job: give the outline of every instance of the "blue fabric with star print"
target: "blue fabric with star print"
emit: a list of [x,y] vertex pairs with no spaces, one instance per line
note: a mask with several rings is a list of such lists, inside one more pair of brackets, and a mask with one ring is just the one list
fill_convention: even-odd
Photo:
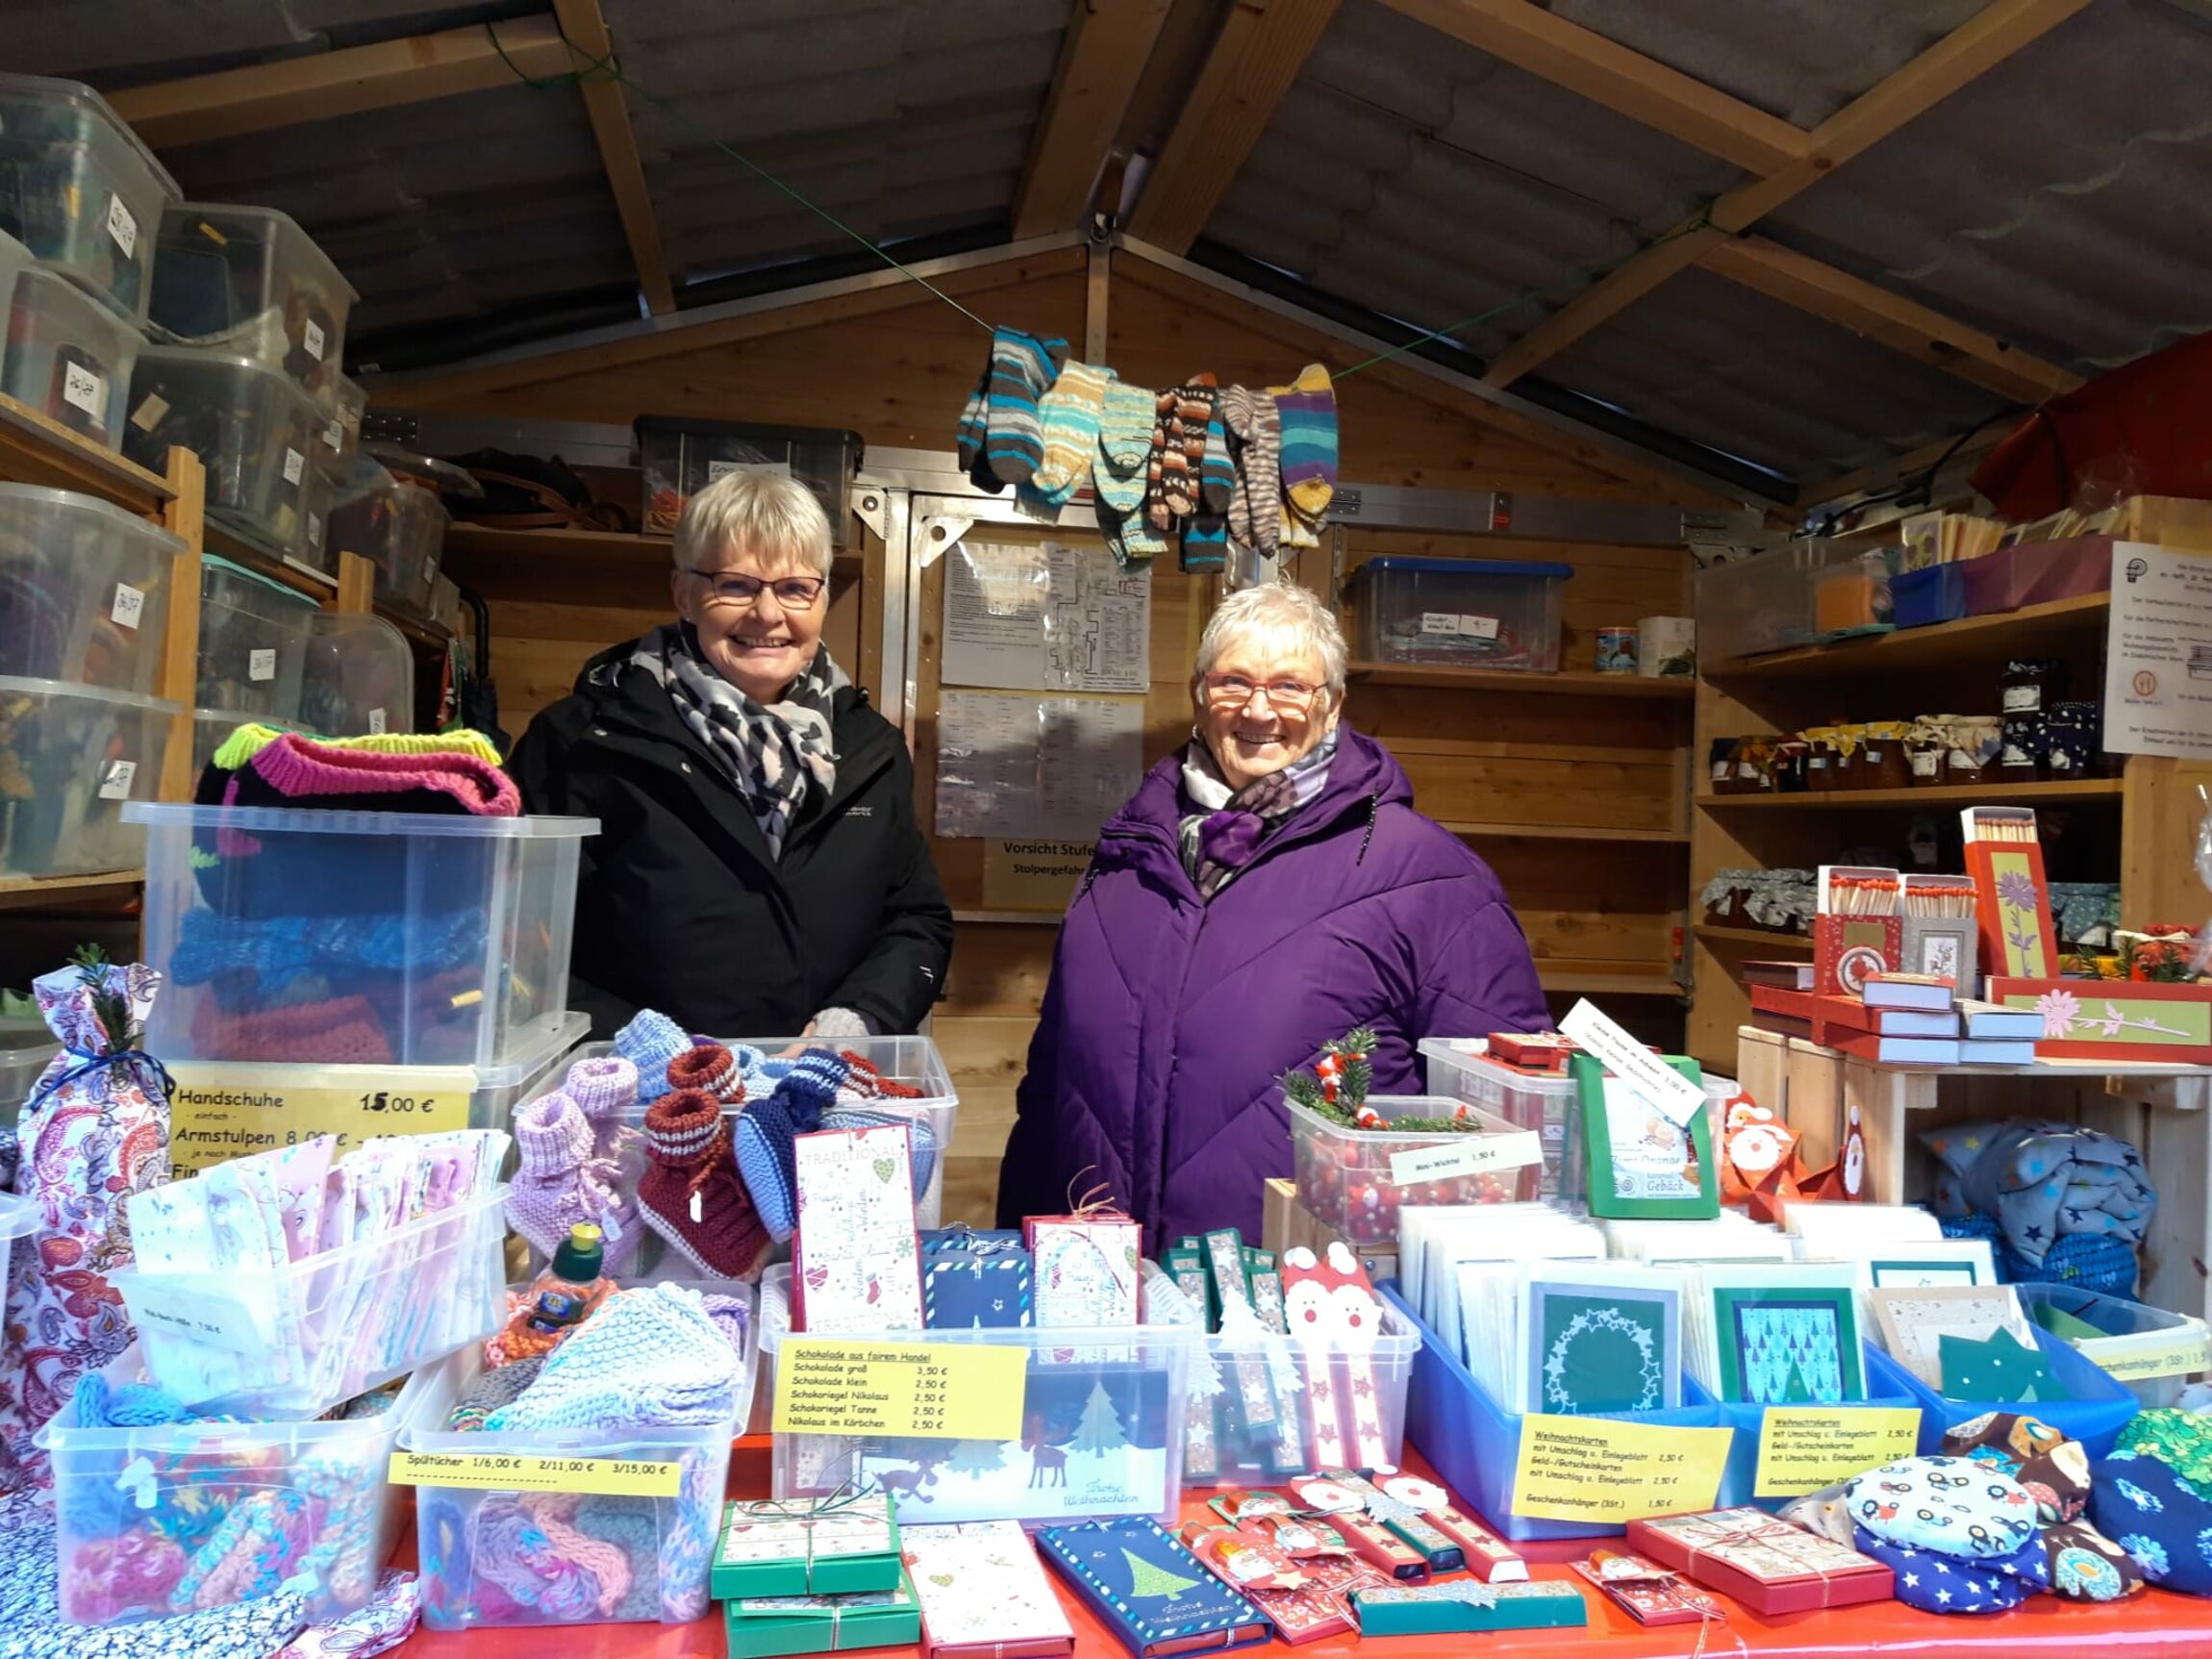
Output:
[[2074,1125],[2036,1120],[1969,1122],[1922,1132],[1921,1141],[1943,1166],[1932,1194],[1938,1216],[1994,1215],[2010,1248],[2036,1269],[2059,1240],[2075,1234],[2109,1238],[2132,1251],[2141,1244],[2158,1203],[2137,1149],[2119,1138]]
[[2032,1527],[2026,1541],[2010,1554],[1977,1560],[1963,1560],[1886,1539],[1860,1525],[1854,1535],[1854,1547],[1893,1570],[1895,1597],[1905,1605],[1929,1613],[1959,1615],[2006,1611],[2049,1587],[2049,1558],[2042,1538]]
[[1857,1528],[1894,1544],[1958,1559],[1991,1559],[2011,1556],[2038,1531],[2034,1498],[2010,1476],[1975,1459],[1955,1456],[1928,1456],[1896,1460],[1846,1484],[1845,1501]]
[[2132,1558],[2149,1583],[2174,1592],[2212,1597],[2212,1502],[2198,1495],[2161,1459],[2140,1452],[2117,1452],[2096,1464],[2096,1477],[2091,1496],[2090,1517],[2096,1527]]

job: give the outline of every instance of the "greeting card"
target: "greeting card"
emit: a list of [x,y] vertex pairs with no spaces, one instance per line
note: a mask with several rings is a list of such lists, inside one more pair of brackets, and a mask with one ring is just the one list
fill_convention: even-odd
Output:
[[1024,1222],[1035,1261],[1035,1323],[1041,1327],[1135,1325],[1139,1317],[1140,1250],[1141,1229],[1138,1221],[1114,1212],[1101,1211],[1079,1217],[1033,1218]]
[[1873,1291],[1868,1295],[1887,1352],[1932,1390],[1943,1390],[1940,1340],[1946,1335],[1985,1341],[2000,1330],[2008,1330],[2025,1345],[2033,1343],[2032,1329],[2010,1285]]
[[1150,1519],[1131,1518],[1072,1526],[1046,1527],[1035,1539],[1046,1561],[1116,1633],[1136,1659],[1147,1659],[1202,1646],[1211,1652],[1269,1642],[1269,1625],[1250,1600],[1215,1578],[1187,1548]]
[[924,1323],[912,1189],[909,1129],[903,1122],[884,1126],[800,1135],[795,1138],[797,1225],[793,1245],[793,1317],[795,1328],[813,1334],[855,1331],[921,1329]]
[[909,1527],[904,1534],[905,1558],[922,1615],[924,1647],[929,1659],[1043,1659],[1072,1651],[1075,1637],[1034,1547],[1018,1521],[1003,1521]]
[[1550,1264],[1529,1269],[1521,1304],[1517,1410],[1561,1415],[1582,1415],[1669,1409],[1680,1404],[1682,1277],[1677,1271],[1610,1262],[1591,1265]]

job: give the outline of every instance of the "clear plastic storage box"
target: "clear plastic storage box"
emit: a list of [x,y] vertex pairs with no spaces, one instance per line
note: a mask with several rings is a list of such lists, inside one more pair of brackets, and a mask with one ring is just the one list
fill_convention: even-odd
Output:
[[1568,1074],[1531,1074],[1495,1061],[1483,1049],[1483,1039],[1429,1038],[1419,1043],[1431,1093],[1468,1103],[1517,1128],[1537,1131],[1543,1138],[1544,1162],[1539,1193],[1544,1197],[1580,1202],[1584,1194],[1580,1113],[1575,1086]]
[[[287,1588],[302,1591],[312,1617],[325,1621],[364,1606],[396,1542],[403,1512],[386,1473],[399,1432],[424,1387],[421,1378],[411,1379],[379,1414],[351,1420],[204,1421],[148,1426],[80,1426],[74,1398],[36,1437],[52,1461],[62,1618],[90,1627],[128,1623],[239,1604]],[[103,1372],[112,1388],[146,1380],[139,1348],[133,1347]],[[180,1574],[160,1569],[164,1547],[181,1552]]]
[[[418,1555],[424,1589],[423,1623],[430,1629],[654,1621],[682,1622],[700,1618],[710,1607],[709,1571],[722,1518],[730,1447],[750,1413],[759,1333],[757,1315],[747,1320],[737,1406],[728,1420],[706,1424],[648,1428],[454,1432],[444,1426],[456,1401],[483,1371],[483,1352],[474,1347],[455,1355],[430,1376],[401,1441],[410,1451],[432,1455],[606,1459],[678,1466],[679,1492],[673,1496],[624,1496],[423,1485],[415,1493]],[[490,1538],[549,1521],[597,1545],[592,1562],[622,1560],[621,1571],[591,1576],[590,1593],[518,1600],[502,1577],[479,1569]],[[693,1282],[691,1289],[752,1301],[753,1290],[744,1285]]]
[[1468,1131],[1398,1131],[1345,1129],[1289,1101],[1296,1185],[1301,1205],[1355,1246],[1377,1244],[1397,1238],[1397,1213],[1402,1207],[1516,1201],[1538,1196],[1544,1163],[1541,1136],[1453,1098],[1376,1095],[1367,1101],[1387,1121],[1470,1116],[1481,1127]]
[[434,490],[400,480],[364,454],[356,457],[334,482],[330,538],[335,552],[351,552],[370,561],[375,568],[375,593],[380,600],[415,613],[425,613],[441,560],[449,515]]
[[326,569],[331,567],[323,534],[327,506],[321,475],[310,463],[324,420],[309,393],[281,372],[246,357],[150,344],[139,355],[124,434],[124,453],[141,465],[161,472],[172,445],[191,449],[206,467],[209,515],[273,551]]
[[2122,1298],[2052,1283],[2022,1283],[2017,1290],[2031,1319],[2047,1308],[2078,1320],[2103,1334],[2064,1339],[2134,1395],[2146,1409],[2176,1406],[2188,1379],[2212,1368],[2212,1344],[2203,1320]]
[[303,664],[317,602],[309,595],[217,558],[208,557],[203,564],[195,704],[202,710],[230,712],[241,717],[265,717],[289,726],[299,722]]
[[[1837,541],[1809,539],[1747,558],[1708,566],[1694,575],[1694,596],[1700,658],[1707,666],[1730,659],[1815,643],[1826,634],[1875,621],[1872,611],[1876,599],[1870,580],[1862,591],[1857,575],[1863,548]],[[1825,618],[1816,614],[1816,591],[1825,584],[1829,590]],[[1859,616],[1862,599],[1867,613],[1857,624],[1843,619]],[[1886,578],[1880,599],[1887,612]]]
[[367,390],[346,374],[339,373],[328,378],[317,394],[317,403],[325,417],[318,458],[333,474],[341,472],[360,450],[362,421],[367,406]]
[[372,615],[316,610],[311,616],[301,682],[300,719],[311,731],[333,737],[408,733],[415,728],[414,653],[405,636],[392,623]]
[[145,317],[151,292],[150,275],[163,210],[181,195],[169,174],[95,90],[76,82],[19,75],[0,75],[0,229],[25,244],[34,255],[137,323]]
[[278,720],[273,717],[230,710],[194,709],[191,773],[195,789],[201,773],[231,735],[242,725],[256,724],[280,732],[303,731],[307,729],[295,722]]
[[[28,249],[12,236],[0,230],[0,315],[11,305],[16,277],[22,271],[31,267],[33,261]],[[0,349],[4,349],[4,340],[0,340]]]
[[19,484],[0,484],[0,675],[67,681],[145,694],[156,690],[164,653],[165,624],[176,559],[186,550],[181,538],[95,497]]
[[289,214],[259,207],[188,202],[169,207],[161,221],[150,317],[154,325],[189,344],[243,355],[281,370],[312,392],[331,388],[339,376],[348,317],[357,294],[327,257]]
[[135,327],[53,270],[32,266],[17,273],[9,313],[4,360],[0,360],[0,390],[73,432],[113,450],[120,447],[135,365],[143,342]]
[[1478,561],[1384,556],[1371,559],[1353,572],[1346,589],[1357,615],[1357,655],[1365,661],[1548,671],[1560,668],[1563,585],[1574,573],[1568,564]]
[[0,1020],[0,1127],[14,1127],[22,1108],[48,1063],[62,1050],[58,1042],[41,1019]]
[[850,431],[759,425],[736,422],[644,416],[634,422],[641,459],[646,534],[672,534],[689,499],[727,473],[744,471],[789,475],[805,484],[818,498],[830,522],[834,546],[843,546],[851,517],[845,495],[864,452],[860,435]]
[[151,696],[48,679],[0,676],[0,875],[41,876],[134,868],[143,862],[143,832],[121,817],[127,803],[151,801],[158,792],[172,724],[182,706]]
[[[1187,1324],[1153,1321],[1131,1327],[1069,1327],[876,1332],[836,1339],[881,1348],[917,1345],[997,1347],[1020,1352],[1025,1362],[1019,1412],[1007,1405],[1007,1433],[997,1439],[775,1434],[772,1454],[772,1496],[778,1498],[817,1498],[850,1483],[895,1494],[902,1517],[946,1522],[1010,1520],[1056,1521],[1142,1514],[1171,1522],[1180,1509],[1185,1420],[1197,1330]],[[790,1264],[767,1268],[761,1281],[761,1389],[770,1405],[787,1345],[806,1339],[791,1330]]]
[[[1407,1390],[1421,1337],[1395,1305],[1384,1302],[1379,1334],[1371,1348],[1359,1352],[1301,1342],[1290,1336],[1214,1333],[1200,1337],[1191,1364],[1190,1402],[1184,1421],[1184,1486],[1265,1487],[1319,1468],[1317,1418],[1326,1412],[1342,1444],[1372,1454],[1375,1445],[1361,1447],[1354,1407],[1363,1414],[1371,1401],[1384,1464],[1397,1465],[1403,1448]],[[1144,1263],[1144,1307],[1147,1322],[1197,1326],[1205,1317],[1155,1263]],[[1255,1422],[1254,1401],[1266,1418]]]
[[598,830],[597,819],[539,817],[498,817],[136,803],[130,820],[146,827],[145,961],[165,976],[146,1042],[166,1059],[506,1067],[565,1028],[575,890],[582,841]]
[[124,1301],[153,1379],[188,1406],[212,1405],[235,1413],[313,1416],[494,1334],[506,1320],[504,1187],[347,1246],[300,1259],[274,1273],[113,1270],[107,1277]]

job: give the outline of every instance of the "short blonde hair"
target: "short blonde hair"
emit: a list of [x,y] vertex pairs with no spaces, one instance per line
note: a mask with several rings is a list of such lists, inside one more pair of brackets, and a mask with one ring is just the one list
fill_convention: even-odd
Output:
[[726,474],[691,498],[681,515],[673,540],[673,562],[680,569],[714,570],[731,546],[748,553],[770,572],[787,564],[802,566],[826,579],[831,573],[833,554],[831,526],[818,498],[807,485],[788,475],[739,471]]
[[1316,593],[1287,581],[1276,580],[1242,590],[1223,600],[1209,618],[1198,646],[1194,674],[1202,677],[1232,644],[1252,636],[1267,636],[1302,647],[1311,646],[1320,655],[1326,688],[1334,693],[1344,690],[1347,654],[1342,629],[1332,610]]

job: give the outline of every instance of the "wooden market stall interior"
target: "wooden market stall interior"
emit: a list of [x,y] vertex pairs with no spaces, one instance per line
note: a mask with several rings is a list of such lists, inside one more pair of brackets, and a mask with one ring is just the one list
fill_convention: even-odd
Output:
[[[1904,802],[1706,802],[1693,762],[1710,737],[1922,708],[2013,647],[2095,648],[2088,609],[1867,648],[1709,666],[1695,686],[1593,674],[1596,629],[1688,611],[1697,558],[1786,530],[1817,506],[1955,493],[1959,475],[2019,414],[2200,316],[2202,251],[2168,245],[2173,176],[2139,157],[2138,132],[2163,132],[2158,158],[2194,154],[2212,31],[2196,0],[1919,0],[1885,8],[1792,8],[1786,31],[1728,0],[1628,8],[1595,0],[878,0],[724,13],[645,0],[510,0],[466,10],[327,0],[309,28],[277,7],[222,37],[141,8],[88,60],[89,31],[34,19],[10,41],[11,67],[93,79],[196,197],[289,211],[361,289],[352,357],[378,420],[557,422],[620,429],[650,414],[857,430],[875,467],[943,453],[995,322],[1061,336],[1136,383],[1278,384],[1316,360],[1339,378],[1343,480],[1337,526],[1294,574],[1330,595],[1380,553],[1566,562],[1566,672],[1546,678],[1357,666],[1347,712],[1405,763],[1420,804],[1492,861],[1518,907],[1553,1001],[1590,993],[1653,1040],[1732,1066],[1736,965],[1768,944],[1693,924],[1702,877],[1728,863],[1805,862]],[[456,530],[447,569],[489,600],[503,723],[517,734],[596,651],[666,618],[668,543],[636,535]],[[936,851],[961,917],[953,975],[934,1024],[964,1100],[946,1215],[984,1217],[1055,934],[1049,913],[1008,917],[986,903],[979,843],[944,839]],[[939,566],[858,522],[835,574],[831,647],[909,728],[931,821]],[[2044,792],[2100,857],[2124,863],[2129,917],[2166,915],[2187,892],[2184,767],[2131,762],[2124,779]],[[1217,591],[1162,561],[1155,575],[1145,758],[1180,739],[1191,652]],[[1672,511],[1672,534],[1527,533],[1534,504]],[[1364,511],[1391,490],[1418,498],[1409,515]],[[617,502],[635,483],[587,469]],[[888,243],[901,271],[847,239]]]

